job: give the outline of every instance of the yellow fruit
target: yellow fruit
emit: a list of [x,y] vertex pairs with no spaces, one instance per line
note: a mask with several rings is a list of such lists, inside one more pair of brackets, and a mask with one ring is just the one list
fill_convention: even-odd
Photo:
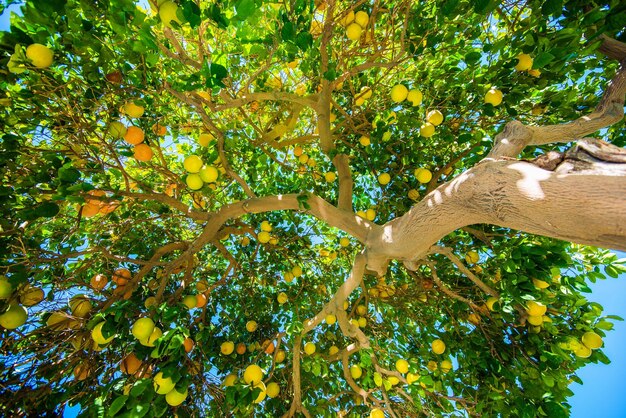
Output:
[[358,95],[360,97],[366,100],[370,98],[372,98],[371,97],[373,93],[371,88],[367,86],[363,86],[360,91]]
[[339,348],[336,346],[334,345],[329,348],[329,355],[332,355],[330,356],[337,354],[339,352]]
[[299,266],[294,266],[292,269],[291,273],[292,273],[294,277],[298,277],[302,276],[303,272],[302,268]]
[[384,412],[381,410],[377,408],[374,408],[370,413],[370,418],[385,418]]
[[264,374],[262,369],[257,365],[249,365],[244,372],[244,381],[248,384],[255,386],[260,383],[262,379]]
[[86,296],[82,295],[76,295],[70,300],[68,304],[70,307],[72,315],[83,318],[87,316],[92,309],[92,305],[90,301]]
[[197,190],[201,189],[204,185],[204,183],[200,175],[196,174],[190,174],[186,177],[185,181],[188,187],[192,190]]
[[258,327],[257,321],[251,320],[246,323],[246,327],[247,331],[251,333],[255,331]]
[[177,406],[184,402],[188,395],[188,391],[186,388],[184,392],[180,392],[175,389],[174,388],[165,395],[165,399],[167,403],[171,406]]
[[471,250],[473,251],[468,251],[466,255],[465,254],[465,259],[468,263],[473,264],[478,262],[479,260],[479,254],[475,251]]
[[310,342],[309,342],[305,344],[304,348],[304,352],[308,355],[312,355],[316,350],[316,346],[314,343]]
[[109,123],[108,129],[108,133],[114,138],[121,138],[126,134],[127,128],[120,122],[116,121]]
[[158,340],[162,335],[162,331],[159,327],[155,327],[150,335],[147,339],[139,340],[140,344],[141,344],[148,347],[154,347],[155,345],[156,340]]
[[254,388],[256,388],[260,389],[260,392],[256,399],[252,402],[256,403],[259,403],[263,401],[265,399],[266,395],[266,387],[264,383],[262,382],[257,383],[259,384],[254,385]]
[[142,116],[145,110],[143,106],[138,105],[131,101],[124,103],[123,110],[123,112],[127,115],[132,118],[138,118]]
[[426,118],[428,122],[435,126],[439,125],[443,122],[444,118],[443,114],[438,110],[432,110],[427,114]]
[[355,15],[354,21],[363,28],[366,28],[367,25],[369,20],[369,17],[367,13],[363,11],[357,11]]
[[237,378],[238,377],[234,374],[230,374],[223,380],[222,385],[225,387],[233,386],[234,385]]
[[92,339],[99,345],[103,345],[108,343],[114,339],[115,335],[112,335],[107,338],[106,339],[102,333],[102,327],[104,326],[105,322],[100,322],[92,329],[91,334]]
[[574,349],[574,353],[577,357],[582,358],[587,358],[592,354],[592,350],[586,346],[585,345],[581,345],[580,347],[575,350]]
[[25,324],[28,316],[28,311],[24,307],[17,304],[12,304],[7,311],[0,315],[0,326],[1,326],[7,329],[15,329]]
[[584,334],[583,335],[581,339],[583,344],[588,348],[591,349],[597,349],[601,347],[603,343],[602,337],[594,332],[589,331]]
[[51,49],[41,44],[36,43],[29,45],[26,49],[26,57],[31,60],[33,65],[38,68],[48,68],[52,64],[54,55]]
[[271,232],[272,230],[273,229],[271,224],[267,221],[262,221],[261,225],[260,226],[261,231]]
[[219,174],[217,169],[213,166],[206,166],[199,171],[199,175],[202,181],[206,183],[212,183],[216,181],[218,177]]
[[354,11],[350,10],[340,21],[340,24],[345,27],[346,27],[352,23],[355,19],[355,15]]
[[359,140],[359,143],[363,146],[369,146],[371,142],[369,137],[367,136],[361,136]]
[[409,199],[416,201],[419,199],[419,193],[416,189],[412,189],[408,192],[407,196],[408,194]]
[[433,136],[435,132],[435,126],[428,122],[425,123],[420,126],[420,135],[423,137],[428,138]]
[[278,294],[277,300],[279,304],[283,304],[287,302],[288,301],[288,297],[286,293],[282,292]]
[[501,104],[503,97],[503,95],[501,91],[497,89],[493,88],[486,93],[486,94],[484,98],[484,102],[487,103],[494,105],[492,106],[497,106]]
[[391,178],[389,174],[387,173],[381,173],[378,177],[378,182],[382,185],[386,185],[390,182]]
[[422,94],[419,90],[413,89],[408,92],[407,96],[407,100],[412,103],[413,106],[417,106],[421,104],[423,99],[423,95]]
[[433,372],[437,370],[438,366],[437,362],[431,360],[427,363],[427,367],[430,371],[434,371]]
[[367,307],[364,305],[358,305],[356,309],[357,314],[362,316],[367,314]]
[[527,319],[528,323],[532,324],[530,325],[538,326],[542,325],[543,321],[543,320],[542,316],[535,316],[529,315]]
[[350,374],[353,379],[359,379],[362,375],[362,370],[360,366],[358,365],[352,365],[350,368]]
[[438,339],[437,339],[432,342],[431,346],[433,353],[438,354],[438,355],[443,353],[444,352],[446,348],[445,344],[442,340]]
[[467,320],[471,323],[475,325],[478,325],[480,322],[480,318],[477,314],[473,313],[470,313],[467,318]]
[[257,238],[260,243],[268,243],[271,239],[272,238],[269,232],[265,231],[262,231],[258,233]]
[[440,368],[443,373],[448,373],[453,367],[452,362],[449,360],[443,360],[439,365]]
[[367,326],[367,319],[363,317],[359,317],[361,318],[358,318],[358,324],[360,328],[363,328]]
[[494,311],[494,304],[499,301],[498,298],[494,297],[490,297],[486,302],[486,304],[487,306],[490,311]]
[[210,142],[214,139],[213,135],[206,133],[202,133],[204,134],[200,134],[198,138],[198,142],[201,146],[206,147],[208,146]]
[[396,369],[399,373],[403,374],[407,373],[409,369],[409,362],[403,359],[398,359],[400,360],[397,360],[395,365]]
[[419,380],[419,375],[411,373],[408,373],[406,377],[407,383],[410,385]]
[[529,71],[528,69],[528,74],[533,77],[537,77],[536,78],[540,77],[541,73],[542,72],[538,69],[530,69]]
[[545,314],[547,310],[547,307],[539,302],[532,301],[528,301],[527,304],[526,312],[527,312],[529,316],[541,316]]
[[164,377],[163,372],[159,372],[154,376],[153,381],[153,385],[156,392],[158,394],[164,395],[173,390],[175,386],[175,382],[169,377]]
[[285,282],[290,283],[294,280],[294,275],[290,272],[285,272],[283,277],[285,281]]
[[5,276],[0,276],[0,300],[5,299],[9,299],[12,294],[12,286]]
[[351,23],[346,29],[346,34],[347,38],[354,41],[359,39],[361,36],[363,30],[361,26],[356,23]]
[[141,318],[136,320],[133,325],[131,331],[133,335],[139,340],[147,339],[152,333],[154,329],[155,325],[151,318]]
[[161,20],[164,25],[171,28],[172,27],[171,22],[173,21],[181,24],[182,22],[178,19],[177,15],[178,5],[172,1],[164,1],[159,7],[158,13]]
[[[44,293],[42,289],[37,287],[32,287],[28,286],[25,290],[23,290],[19,297],[20,303],[24,306],[30,307],[35,305],[41,302],[44,297]],[[0,299],[4,299],[1,296]]]
[[286,356],[286,355],[285,351],[281,350],[278,350],[275,357],[275,362],[277,363],[281,363],[285,360]]
[[348,247],[350,245],[350,241],[349,238],[345,237],[341,237],[339,242],[342,247]]
[[199,157],[195,155],[191,155],[187,157],[186,157],[183,163],[183,165],[186,171],[190,173],[199,173],[203,165],[202,159]]
[[155,306],[157,302],[156,297],[152,296],[151,296],[147,298],[144,303],[144,306],[148,309],[153,306]]
[[429,183],[432,179],[432,173],[427,169],[423,168],[419,168],[415,170],[414,174],[419,183],[424,184],[425,184]]
[[336,179],[336,174],[333,172],[328,172],[324,175],[326,182],[331,183],[335,181]]
[[221,354],[225,355],[229,355],[233,353],[235,347],[233,342],[231,341],[226,341],[221,344],[220,349]]
[[407,98],[408,94],[408,90],[405,86],[401,84],[398,84],[391,88],[391,98],[393,102],[399,103],[403,101]]
[[545,288],[549,287],[550,284],[548,282],[541,280],[533,278],[532,281],[535,287],[539,289],[545,289]]
[[518,62],[515,68],[518,71],[525,71],[531,69],[533,63],[533,59],[530,55],[526,54],[521,54],[517,56]]
[[373,221],[376,217],[376,211],[372,209],[368,209],[365,213],[365,218],[368,220]]
[[365,102],[366,99],[362,97],[359,97],[355,99],[355,105],[358,106],[362,106]]
[[271,382],[267,385],[266,392],[267,396],[271,398],[274,398],[279,395],[280,391],[280,386],[275,382]]
[[197,305],[197,300],[196,295],[187,295],[183,298],[182,302],[188,309],[192,309],[196,307]]

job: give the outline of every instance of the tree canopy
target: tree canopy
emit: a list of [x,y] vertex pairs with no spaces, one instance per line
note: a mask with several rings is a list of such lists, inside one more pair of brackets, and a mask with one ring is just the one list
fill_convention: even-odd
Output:
[[24,2],[0,37],[0,211],[0,414],[8,416],[56,416],[69,405],[80,405],[81,416],[306,416],[369,417],[458,416],[569,416],[570,383],[580,381],[575,372],[590,362],[610,362],[602,351],[602,338],[617,319],[587,297],[589,283],[626,271],[625,265],[609,249],[626,249],[626,137],[623,118],[626,83],[626,7],[616,0],[283,1],[243,0],[54,0]]

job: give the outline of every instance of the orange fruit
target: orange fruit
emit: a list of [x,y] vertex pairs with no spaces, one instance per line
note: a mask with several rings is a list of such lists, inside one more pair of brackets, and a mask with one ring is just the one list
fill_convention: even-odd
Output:
[[[99,199],[86,199],[86,203],[90,205],[97,206],[99,207],[104,205],[106,203],[105,202]],[[98,197],[102,197],[107,196],[105,192],[101,190],[92,190],[87,193],[87,194],[91,196]]]
[[142,361],[132,352],[124,358],[120,364],[120,368],[123,373],[130,374],[134,374],[138,371],[142,364]]
[[75,377],[76,380],[81,381],[85,380],[89,375],[90,374],[90,370],[88,366],[88,365],[81,363],[74,368],[73,373]]
[[96,274],[91,278],[90,283],[91,287],[95,290],[103,290],[106,285],[107,285],[108,281],[106,277],[102,274]]
[[246,350],[246,345],[243,343],[238,343],[236,347],[236,350],[237,354],[241,355],[245,354]]
[[[275,346],[273,342],[268,342],[267,340],[266,343],[269,343],[265,349],[265,353],[267,354],[271,354],[274,352],[275,348]],[[265,342],[263,345],[265,346]]]
[[124,140],[128,143],[132,145],[138,145],[144,141],[144,133],[142,129],[138,127],[134,126],[128,127],[125,135],[124,136]]
[[163,136],[167,134],[167,128],[164,126],[157,123],[155,124],[154,124],[152,128],[154,133],[160,136]]
[[119,268],[114,271],[112,278],[113,282],[120,286],[123,286],[128,283],[128,281],[131,277],[131,273],[128,269],[124,268]]
[[103,206],[99,209],[99,213],[105,215],[110,213],[114,211],[118,206],[118,204],[113,203],[111,204],[107,204]]
[[139,161],[145,162],[150,161],[153,156],[153,152],[151,148],[146,144],[144,143],[140,143],[134,147],[134,157]]
[[82,206],[82,216],[86,218],[92,217],[99,213],[100,209],[98,205],[87,204]]
[[196,307],[198,308],[203,307],[206,305],[207,301],[207,296],[204,294],[201,293],[196,295],[196,301],[197,299]]
[[193,349],[195,344],[194,343],[193,339],[192,339],[189,337],[187,337],[184,341],[183,343],[186,354],[187,353],[191,352]]

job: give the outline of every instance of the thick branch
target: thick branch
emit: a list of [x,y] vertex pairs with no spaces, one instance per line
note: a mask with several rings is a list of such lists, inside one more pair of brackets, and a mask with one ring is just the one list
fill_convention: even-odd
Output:
[[[531,163],[519,161],[484,161],[429,194],[404,215],[389,222],[381,227],[372,229],[367,241],[368,268],[383,274],[390,259],[415,260],[422,258],[432,245],[449,233],[466,225],[487,223],[573,242],[621,250],[626,250],[626,164],[603,162],[583,149],[576,148],[554,171],[544,170]],[[616,155],[623,153],[622,149],[605,144]]]
[[338,172],[339,187],[338,208],[348,211],[352,211],[353,180],[352,177],[349,162],[349,156],[345,154],[337,154],[332,161]]

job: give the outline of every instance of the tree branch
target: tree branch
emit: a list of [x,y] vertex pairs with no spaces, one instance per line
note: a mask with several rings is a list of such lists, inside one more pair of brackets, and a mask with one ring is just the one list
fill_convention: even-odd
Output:
[[617,72],[608,85],[596,109],[588,115],[579,118],[573,121],[557,125],[537,126],[527,126],[517,121],[509,122],[501,133],[496,136],[494,146],[487,158],[516,157],[528,145],[542,145],[552,143],[566,143],[581,138],[620,121],[624,115],[624,107],[626,91],[626,56],[622,56],[623,50],[626,50],[626,45],[606,37],[599,51],[605,51],[612,57],[620,57],[620,65]]

